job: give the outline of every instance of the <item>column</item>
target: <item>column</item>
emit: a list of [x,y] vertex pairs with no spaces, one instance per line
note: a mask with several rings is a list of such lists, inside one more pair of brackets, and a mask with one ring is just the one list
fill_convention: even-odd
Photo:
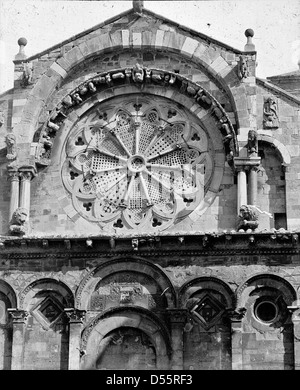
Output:
[[9,217],[9,221],[11,221],[13,213],[19,206],[19,172],[16,170],[8,168],[8,173],[11,184],[10,193]]
[[13,322],[13,330],[12,353],[12,359],[11,370],[22,370],[23,366],[23,357],[24,349],[23,351],[24,343],[24,334],[26,322],[29,313],[23,310],[21,310],[14,308],[10,308],[8,311],[12,318]]
[[293,324],[294,342],[294,369],[296,370],[300,370],[300,307],[296,306],[289,306],[288,308],[291,314],[292,314],[291,319]]
[[80,359],[83,352],[80,351],[80,346],[81,334],[82,324],[84,320],[86,311],[73,308],[65,308],[64,310],[66,314],[69,319],[69,361],[68,370],[80,370]]
[[35,175],[35,171],[32,169],[25,167],[19,169],[21,182],[20,189],[20,200],[19,205],[21,208],[25,208],[28,212],[29,214],[30,208],[30,188],[31,180]]
[[183,370],[183,352],[184,348],[183,337],[184,327],[186,323],[188,313],[186,309],[168,309],[168,313],[171,325],[172,340],[173,354],[172,352],[171,370]]
[[232,370],[243,370],[243,358],[242,337],[243,331],[242,320],[245,314],[246,309],[242,308],[237,310],[230,309],[227,311],[227,315],[231,323],[231,340],[232,362]]
[[247,179],[245,169],[240,167],[238,170],[237,179],[237,210],[239,214],[240,207],[243,205],[247,205]]

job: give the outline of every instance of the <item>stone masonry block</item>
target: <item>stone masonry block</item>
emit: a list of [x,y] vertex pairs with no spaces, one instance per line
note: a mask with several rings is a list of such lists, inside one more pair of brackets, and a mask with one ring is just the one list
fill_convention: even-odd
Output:
[[34,89],[34,96],[35,96],[39,99],[44,100],[50,95],[55,88],[56,84],[56,81],[52,79],[47,76],[43,75],[37,84]]
[[214,69],[216,73],[218,73],[224,69],[228,67],[228,63],[220,56],[218,56],[211,64],[211,68]]
[[156,34],[155,43],[155,48],[157,49],[161,49],[163,44],[163,40],[165,32],[161,30],[157,30]]
[[151,45],[153,33],[150,31],[142,31],[142,46],[145,47],[150,47]]
[[142,37],[141,33],[137,32],[133,32],[132,35],[132,43],[134,48],[141,48],[142,42]]
[[51,66],[50,68],[57,73],[63,78],[65,78],[67,76],[67,72],[56,62],[54,62]]
[[122,36],[120,31],[116,31],[112,34],[110,34],[110,39],[112,43],[112,47],[117,48],[122,47]]
[[72,65],[63,57],[62,57],[56,60],[56,62],[57,64],[67,72],[71,69]]
[[184,43],[184,42],[186,38],[184,35],[177,33],[172,33],[170,36],[170,40],[169,45],[168,47],[172,49],[180,52]]
[[181,50],[181,53],[191,58],[193,55],[196,49],[199,44],[200,43],[196,40],[189,37],[187,37],[186,40],[185,40]]
[[129,30],[122,30],[121,32],[122,38],[122,42],[123,48],[129,48]]

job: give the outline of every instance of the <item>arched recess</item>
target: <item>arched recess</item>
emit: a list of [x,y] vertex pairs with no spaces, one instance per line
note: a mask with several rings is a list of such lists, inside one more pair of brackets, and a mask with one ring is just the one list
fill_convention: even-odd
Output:
[[68,322],[64,312],[65,308],[74,307],[74,299],[71,290],[63,283],[54,279],[47,278],[38,280],[32,283],[21,292],[19,298],[21,307],[29,313],[24,332],[24,336],[25,340],[23,354],[23,369],[32,369],[39,370],[43,369],[54,370],[64,370],[68,369],[69,350],[69,335]]
[[[89,39],[70,50],[52,64],[48,72],[40,78],[32,90],[26,106],[24,108],[24,114],[30,113],[30,120],[26,119],[26,125],[28,137],[25,142],[30,142],[36,130],[36,124],[45,101],[49,99],[52,93],[59,88],[64,79],[80,64],[92,57],[97,57],[105,53],[112,52],[116,50],[131,48],[138,51],[142,50],[157,49],[173,53],[179,54],[190,61],[191,60],[198,64],[219,83],[221,83],[234,107],[236,102],[231,91],[223,77],[230,73],[238,84],[238,77],[232,70],[232,65],[227,62],[220,54],[219,60],[212,63],[210,59],[202,55],[201,49],[198,53],[197,48],[203,46],[201,42],[179,33],[171,33],[170,39],[174,42],[186,42],[187,46],[194,47],[193,52],[186,51],[184,43],[180,48],[172,45],[166,44],[162,41],[158,46],[154,41],[149,46],[149,41],[146,45],[142,40],[141,46],[133,46],[132,42],[125,37],[132,33],[124,29],[120,40],[119,31],[114,34],[107,33],[100,36]],[[157,33],[164,33],[163,31],[157,31]],[[156,32],[152,31],[153,36]]]
[[0,370],[7,370],[11,369],[12,347],[12,323],[7,310],[9,308],[17,308],[17,297],[13,288],[5,281],[0,279]]
[[[136,338],[145,334],[149,344],[147,345],[152,349],[150,368],[154,370],[153,361],[156,364],[155,369],[169,369],[171,349],[170,335],[164,323],[154,314],[142,308],[124,307],[122,308],[114,308],[100,314],[91,321],[85,328],[82,333],[81,344],[81,350],[83,353],[81,360],[81,368],[86,370],[101,369],[101,360],[104,360],[103,356],[109,347],[109,344],[114,343],[121,344],[126,333],[130,335],[134,334],[133,330],[138,330],[141,335],[135,334]],[[127,355],[128,360],[132,359],[133,363],[133,367],[127,365],[127,369],[134,369],[141,366],[138,363],[134,364],[135,359],[145,359],[147,353],[139,356],[140,350],[136,351],[136,346],[131,339],[130,347],[133,352]],[[147,369],[147,359],[146,360],[143,369]],[[124,369],[124,367],[113,367],[116,369]]]
[[286,195],[287,187],[285,173],[291,161],[290,154],[284,145],[272,137],[268,135],[260,133],[258,136],[258,153],[261,160],[258,170],[257,179],[258,203],[258,207],[268,211],[273,215],[273,219],[268,221],[270,223],[274,222],[274,226],[270,226],[278,230],[281,228],[287,229],[287,208]]
[[189,281],[182,286],[179,292],[180,306],[187,308],[189,312],[190,322],[189,326],[184,334],[184,369],[206,369],[210,370],[223,369],[231,369],[231,329],[230,324],[227,318],[227,310],[231,309],[235,306],[234,293],[226,283],[214,277],[200,277]]
[[[122,299],[121,295],[123,286],[124,294],[138,294],[141,299],[145,292],[145,285],[141,279],[145,279],[148,286],[152,284],[155,288],[155,292],[160,292],[161,298],[165,300],[167,307],[172,308],[176,307],[176,295],[174,287],[169,279],[160,267],[149,262],[141,258],[129,258],[127,259],[116,259],[100,265],[91,271],[80,283],[76,291],[75,307],[81,310],[87,310],[91,308],[93,293],[100,298],[99,290],[97,286],[101,287],[99,283],[107,278],[125,274],[125,278],[121,280],[109,279],[109,283],[113,285],[118,285],[116,293],[116,304],[120,304]],[[156,297],[152,297],[151,290],[151,286],[146,295],[151,299],[155,301]],[[126,284],[126,275],[130,276]],[[134,298],[132,304],[137,303]],[[101,304],[97,310],[102,307]]]
[[[246,308],[246,312],[243,322],[242,344],[246,346],[243,349],[243,357],[247,356],[254,347],[260,357],[260,361],[243,359],[243,369],[294,369],[294,354],[293,350],[294,346],[293,326],[290,318],[290,314],[288,308],[295,300],[297,295],[293,286],[285,279],[277,275],[271,273],[255,274],[240,285],[236,292],[237,296],[237,306]],[[251,344],[246,343],[251,339]]]

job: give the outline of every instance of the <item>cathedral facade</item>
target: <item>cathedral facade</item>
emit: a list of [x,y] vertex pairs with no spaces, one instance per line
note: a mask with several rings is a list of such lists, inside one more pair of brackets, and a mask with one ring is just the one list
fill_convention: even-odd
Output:
[[135,2],[132,9],[31,57],[25,56],[26,38],[19,38],[19,52],[16,56],[14,88],[0,95],[0,370],[93,370],[116,369],[149,370],[248,370],[265,369],[292,370],[300,368],[300,268],[299,264],[300,204],[299,72],[294,72],[297,88],[284,89],[284,77],[263,80],[256,77],[256,55],[251,28],[245,31],[245,49],[241,51],[144,9],[141,2]]

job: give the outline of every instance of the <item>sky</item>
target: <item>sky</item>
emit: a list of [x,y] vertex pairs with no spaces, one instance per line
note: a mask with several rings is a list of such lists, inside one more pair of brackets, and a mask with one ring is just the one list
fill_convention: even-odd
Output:
[[[247,28],[251,28],[255,31],[253,41],[257,52],[257,77],[264,78],[297,70],[300,57],[300,0],[233,0],[223,1],[214,0],[156,1],[144,1],[144,8],[166,17],[176,22],[200,32],[240,50],[244,50],[246,39],[244,33]],[[13,87],[13,60],[19,49],[17,42],[20,37],[25,37],[28,42],[25,51],[27,56],[31,56],[96,25],[131,8],[133,2],[129,0],[117,1],[111,0],[107,1],[47,0],[0,0],[0,93]]]

